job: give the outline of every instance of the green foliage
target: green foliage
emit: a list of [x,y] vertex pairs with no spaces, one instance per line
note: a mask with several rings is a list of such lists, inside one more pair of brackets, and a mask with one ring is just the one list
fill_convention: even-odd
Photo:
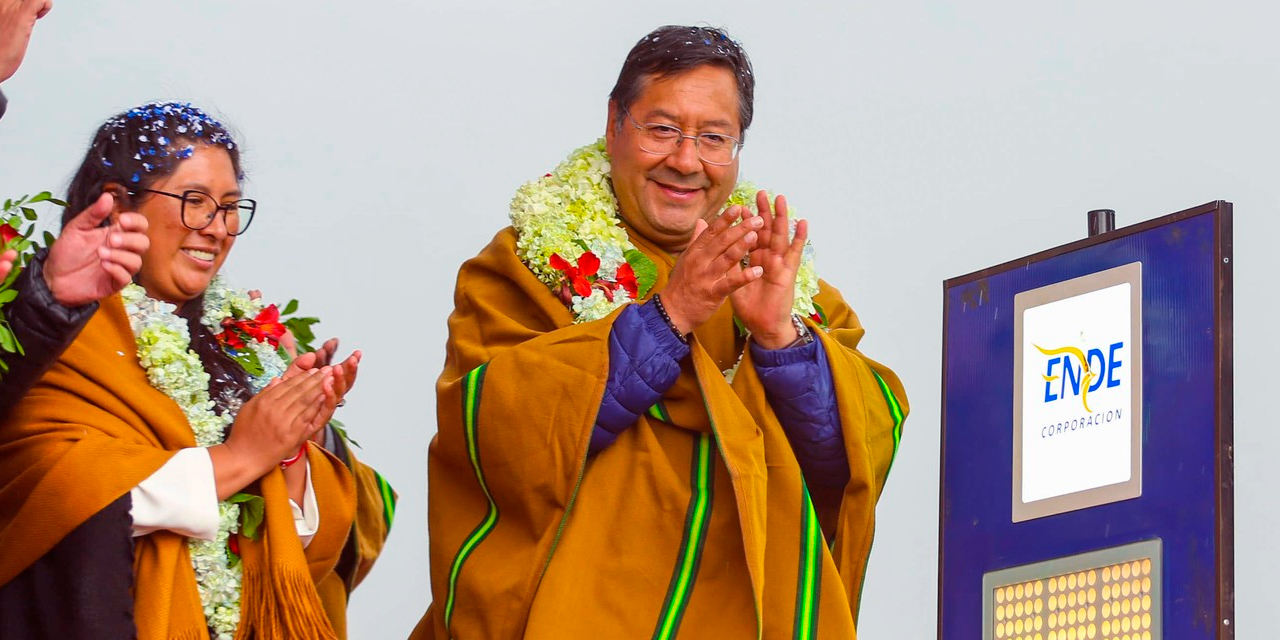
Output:
[[12,249],[18,253],[11,272],[0,282],[0,377],[10,369],[3,359],[4,354],[24,354],[22,347],[5,317],[3,306],[17,298],[18,292],[12,288],[21,271],[41,248],[51,245],[55,237],[47,231],[43,234],[43,244],[33,239],[39,214],[31,205],[46,203],[59,207],[65,207],[66,203],[53,197],[49,191],[42,191],[32,196],[24,195],[16,199],[5,199],[0,212],[0,226],[8,227],[13,233],[6,233],[10,238],[0,246],[0,253]]
[[265,502],[262,497],[241,492],[229,497],[227,502],[240,505],[240,532],[245,536],[251,539],[256,539],[259,528],[264,519],[265,513]]
[[293,335],[297,343],[298,354],[308,353],[316,350],[314,344],[316,337],[312,326],[320,322],[319,318],[313,317],[284,317],[296,313],[299,305],[297,299],[291,299],[281,310],[281,321]]
[[225,353],[239,364],[250,376],[262,376],[265,370],[257,354],[247,347],[240,350],[223,349]]
[[826,314],[821,305],[814,301],[813,303],[816,313],[818,316],[818,320],[821,327],[826,328],[828,325],[828,319]]
[[360,448],[363,448],[359,443],[350,437],[343,423],[335,419],[331,419],[329,425],[341,438],[350,444]]
[[652,288],[656,282],[657,276],[657,267],[647,256],[637,249],[630,249],[624,254],[624,258],[631,267],[636,277],[638,289],[638,298],[643,298]]

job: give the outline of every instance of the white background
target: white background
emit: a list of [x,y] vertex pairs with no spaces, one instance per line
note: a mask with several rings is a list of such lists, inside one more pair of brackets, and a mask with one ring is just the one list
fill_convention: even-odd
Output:
[[1236,204],[1236,526],[1238,638],[1280,636],[1274,609],[1280,561],[1272,539],[1280,524],[1273,488],[1280,437],[1267,407],[1279,354],[1272,331],[1280,253],[1271,245],[1280,234],[1280,7],[1260,1],[892,2],[658,2],[621,4],[566,0],[422,2],[61,0],[37,30],[25,67],[2,87],[12,103],[0,126],[0,194],[65,187],[97,124],[118,111],[153,98],[184,98],[218,111],[238,129],[247,151],[250,193],[261,201],[261,216],[227,263],[233,281],[262,288],[272,299],[301,298],[303,311],[324,317],[320,330],[368,353],[358,387],[343,415],[368,460],[386,473],[402,497],[386,556],[351,601],[354,639],[404,638],[429,602],[424,508],[426,446],[435,429],[433,384],[440,370],[455,269],[503,226],[509,197],[520,183],[548,171],[567,151],[603,133],[607,93],[631,44],[660,24],[705,22],[726,27],[747,46],[758,76],[756,115],[742,158],[742,175],[788,195],[798,211],[812,220],[819,272],[842,289],[868,329],[864,350],[899,371],[913,401],[902,446],[878,512],[878,531],[860,617],[865,638],[922,639],[935,637],[942,280],[1083,237],[1089,208],[1114,207],[1122,226],[1220,198]]
[[[1131,284],[1125,283],[1026,309],[1022,318],[1022,371],[1015,374],[1021,376],[1022,394],[1022,501],[1026,503],[1123,482],[1130,480],[1133,405],[1131,392],[1133,349]],[[1063,359],[1079,372],[1082,364],[1070,354],[1058,354],[1060,363],[1052,369],[1059,379],[1048,383],[1057,400],[1045,402],[1046,362],[1051,358],[1037,350],[1037,346],[1049,350],[1071,346],[1087,354],[1093,347],[1101,350],[1105,358],[1110,356],[1109,345],[1122,341],[1125,347],[1116,351],[1116,359],[1124,364],[1113,377],[1120,384],[1116,387],[1106,387],[1109,360],[1093,371],[1105,380],[1098,390],[1087,394],[1092,412],[1086,412],[1081,395],[1073,395]],[[1121,415],[1109,422],[1042,435],[1043,428],[1103,416],[1118,409]],[[1096,378],[1079,382],[1082,393]]]

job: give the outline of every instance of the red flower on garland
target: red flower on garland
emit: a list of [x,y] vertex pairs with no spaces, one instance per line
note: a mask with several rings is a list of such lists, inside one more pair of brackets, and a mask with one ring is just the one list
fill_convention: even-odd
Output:
[[19,238],[21,234],[9,224],[0,223],[0,249],[14,239]]
[[587,279],[596,277],[601,261],[590,251],[584,253],[578,258],[576,267],[557,254],[552,254],[549,260],[550,267],[565,273],[564,279],[567,285],[580,296],[585,297],[591,295],[592,282]]
[[251,319],[244,318],[238,319],[230,317],[224,319],[222,325],[225,329],[216,337],[224,346],[233,350],[242,350],[246,345],[246,338],[252,339],[260,343],[265,342],[273,347],[278,347],[280,338],[285,334],[286,328],[280,321],[279,309],[273,304],[260,311],[256,317]]
[[615,278],[616,282],[629,294],[630,298],[635,299],[638,297],[638,284],[635,272],[629,263],[623,263],[618,268]]
[[582,297],[590,296],[593,288],[599,288],[611,303],[614,299],[614,293],[620,288],[624,289],[632,299],[638,298],[638,282],[634,271],[629,263],[623,263],[617,269],[613,280],[600,279],[598,273],[601,262],[598,257],[589,251],[584,253],[578,258],[577,265],[573,265],[557,254],[552,254],[549,260],[549,266],[564,273],[559,286],[556,290],[559,297],[566,304],[570,304],[574,293]]
[[624,263],[618,267],[614,281],[598,280],[594,284],[601,289],[609,302],[613,302],[615,293],[620,287],[628,293],[630,298],[634,299],[638,297],[638,285],[634,271],[629,263]]

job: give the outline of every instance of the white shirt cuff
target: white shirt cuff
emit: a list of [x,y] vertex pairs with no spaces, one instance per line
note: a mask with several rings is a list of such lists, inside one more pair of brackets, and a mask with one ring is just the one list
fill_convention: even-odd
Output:
[[296,502],[290,499],[290,505],[294,519],[296,529],[304,548],[308,546],[318,529],[319,523],[319,512],[310,475],[309,461],[304,457],[303,463],[307,465],[305,486],[303,500],[303,507],[299,507]]
[[164,465],[131,491],[132,504],[130,514],[133,520],[132,535],[137,537],[161,530],[168,530],[189,537],[212,541],[216,537],[219,521],[218,499],[212,460],[206,448],[196,447],[180,450]]

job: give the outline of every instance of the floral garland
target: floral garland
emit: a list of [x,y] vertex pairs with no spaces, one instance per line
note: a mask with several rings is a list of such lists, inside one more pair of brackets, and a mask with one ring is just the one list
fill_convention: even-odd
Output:
[[[513,198],[509,214],[517,236],[517,253],[526,266],[573,311],[576,324],[601,319],[619,307],[645,296],[656,280],[656,269],[651,260],[634,246],[619,223],[617,202],[611,185],[610,161],[603,138],[576,150],[549,174],[522,185]],[[825,317],[813,298],[819,290],[811,245],[806,243],[797,276],[794,312],[825,326]],[[755,207],[755,197],[760,188],[745,180],[736,185],[726,204]],[[796,227],[792,218],[792,235]]]
[[[231,424],[240,406],[238,402],[223,402],[224,413],[214,412],[215,402],[208,394],[209,376],[199,358],[190,348],[190,337],[186,321],[175,313],[175,305],[149,298],[142,287],[131,283],[123,289],[122,296],[137,344],[139,362],[146,370],[149,382],[179,405],[188,421],[198,446],[209,447],[224,442],[226,427]],[[216,640],[232,640],[239,623],[242,574],[235,534],[243,528],[249,536],[257,522],[242,522],[240,505],[254,501],[255,497],[239,494],[219,503],[219,525],[214,541],[190,539],[189,549],[206,620]],[[275,306],[265,307],[246,293],[225,287],[220,277],[215,277],[206,291],[202,320],[232,357],[243,363],[236,350],[228,348],[228,343],[238,340],[244,351],[251,354],[261,366],[249,377],[256,393],[272,378],[283,374],[287,365],[278,348],[278,338],[283,329],[256,322],[256,317],[269,317]],[[247,334],[254,339],[245,341],[242,334]],[[264,336],[260,342],[255,334]]]

